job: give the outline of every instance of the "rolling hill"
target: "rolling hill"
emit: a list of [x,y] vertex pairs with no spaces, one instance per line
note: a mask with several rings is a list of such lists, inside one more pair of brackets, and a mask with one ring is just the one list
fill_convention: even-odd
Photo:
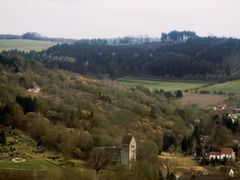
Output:
[[23,51],[28,52],[32,50],[37,51],[41,51],[49,48],[50,47],[54,46],[58,44],[57,42],[47,41],[32,40],[18,39],[7,39],[3,40],[0,40],[0,52],[6,50],[4,51],[16,49],[20,51]]
[[[239,64],[240,40],[238,39],[226,38],[199,37],[181,42],[155,42],[133,45],[109,45],[100,40],[92,41],[80,41],[73,44],[64,44],[52,47],[38,53],[32,53],[20,54],[26,57],[38,60],[49,68],[59,68],[83,74],[94,75],[107,76],[113,79],[117,79],[125,76],[144,77],[150,77],[172,79],[183,79],[206,80],[218,80],[229,79],[239,77],[238,70]],[[17,52],[11,53],[10,51],[7,55],[12,56],[17,55]]]
[[232,80],[234,81],[229,81],[221,83],[219,83],[209,86],[205,88],[202,89],[207,90],[211,92],[217,92],[221,91],[227,93],[233,93],[239,95],[240,95],[240,80]]

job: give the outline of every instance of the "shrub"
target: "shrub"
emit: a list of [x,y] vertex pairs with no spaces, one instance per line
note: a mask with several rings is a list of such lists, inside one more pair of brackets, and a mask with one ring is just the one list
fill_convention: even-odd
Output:
[[177,90],[175,93],[175,97],[178,98],[182,98],[183,96],[183,92],[181,90]]

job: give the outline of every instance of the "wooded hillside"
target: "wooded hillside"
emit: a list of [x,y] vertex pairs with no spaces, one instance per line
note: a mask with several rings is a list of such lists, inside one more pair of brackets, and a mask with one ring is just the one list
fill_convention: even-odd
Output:
[[[87,153],[93,146],[109,146],[118,144],[123,135],[128,133],[132,133],[139,139],[152,139],[155,143],[159,145],[159,150],[163,149],[163,139],[164,133],[166,133],[175,139],[173,142],[178,144],[185,133],[188,133],[191,126],[195,119],[204,119],[205,123],[209,119],[208,115],[192,107],[186,108],[178,107],[174,105],[174,101],[168,100],[162,95],[151,92],[147,89],[139,86],[135,88],[106,80],[96,80],[58,70],[52,70],[46,69],[36,62],[16,58],[11,59],[0,56],[1,71],[0,82],[0,97],[1,121],[6,125],[12,125],[21,129],[49,148],[53,148],[64,153],[72,154],[74,149],[78,148]],[[36,93],[31,89],[37,86],[42,90]],[[167,145],[167,148],[171,146]]]
[[201,79],[208,79],[221,80],[226,79],[239,78],[239,70],[240,62],[239,58],[240,46],[240,40],[228,38],[218,38],[212,37],[204,38],[196,37],[194,38],[183,41],[175,41],[171,40],[159,42],[144,43],[139,45],[108,45],[99,40],[100,41],[81,41],[72,45],[63,44],[52,47],[40,53],[32,52],[28,53],[12,51],[3,53],[6,55],[14,56],[19,55],[38,60],[48,67],[55,68],[59,68],[83,74],[94,75],[107,75],[112,78],[117,78],[128,75],[137,76],[151,76],[167,78]]

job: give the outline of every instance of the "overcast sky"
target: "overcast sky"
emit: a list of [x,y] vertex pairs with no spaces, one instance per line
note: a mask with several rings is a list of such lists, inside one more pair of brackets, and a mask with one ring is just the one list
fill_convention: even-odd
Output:
[[0,0],[0,34],[4,33],[19,34],[27,32],[37,32],[41,34],[53,37],[79,38],[116,37],[130,35],[139,35],[160,36],[161,32],[167,32],[171,30],[192,30],[201,35],[206,35],[213,34],[219,36],[228,36],[240,38],[240,0]]

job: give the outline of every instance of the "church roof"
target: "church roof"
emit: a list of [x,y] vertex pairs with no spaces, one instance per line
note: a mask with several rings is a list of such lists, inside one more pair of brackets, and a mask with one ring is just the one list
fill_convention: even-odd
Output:
[[133,136],[129,134],[127,135],[126,135],[123,137],[122,144],[130,144],[133,137]]

